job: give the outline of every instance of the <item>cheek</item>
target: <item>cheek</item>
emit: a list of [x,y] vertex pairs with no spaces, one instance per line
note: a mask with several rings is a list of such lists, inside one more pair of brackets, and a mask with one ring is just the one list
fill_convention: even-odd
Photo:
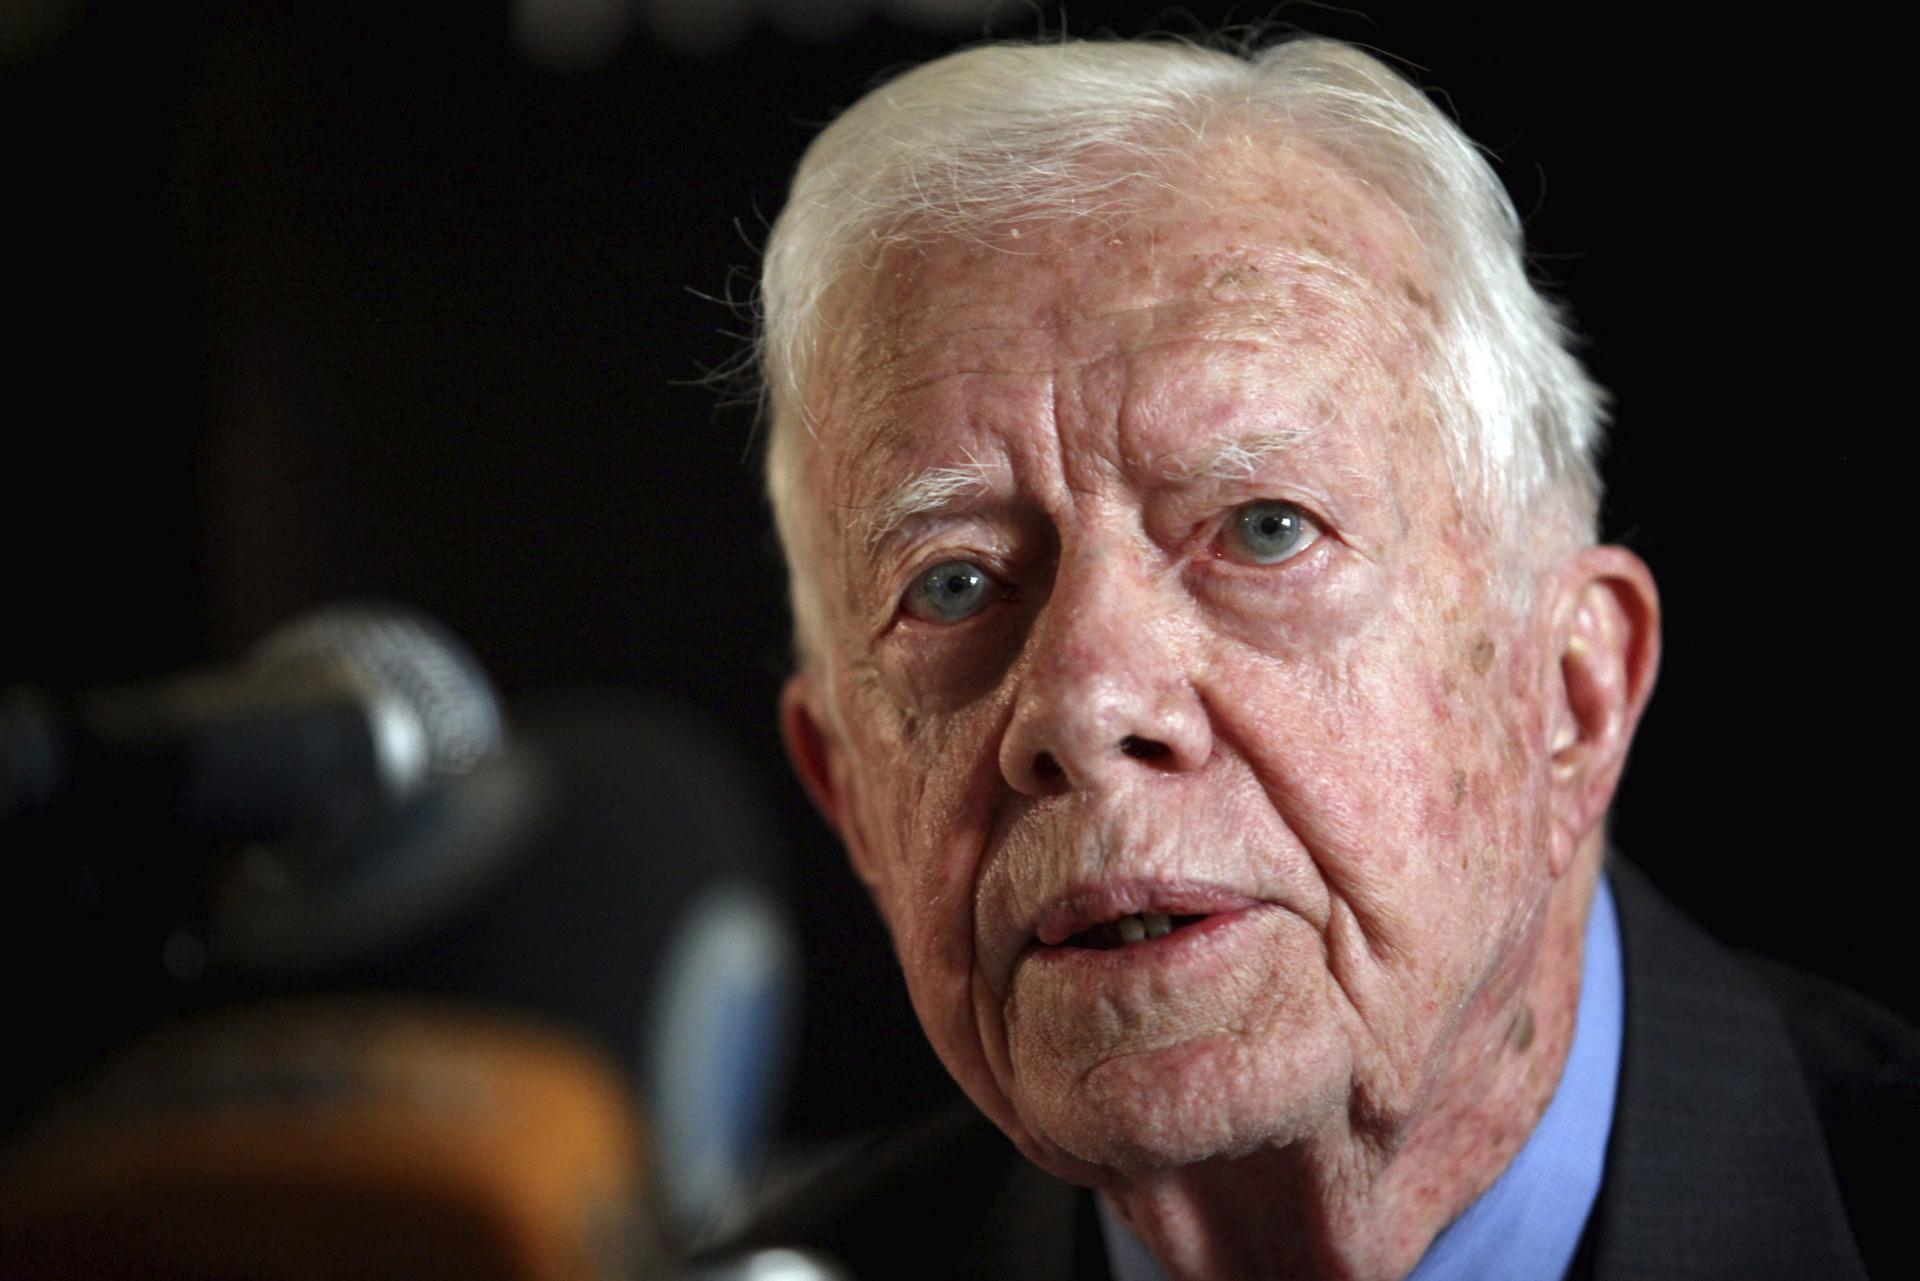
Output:
[[1459,663],[1443,663],[1421,678],[1416,698],[1422,706],[1427,737],[1434,747],[1417,793],[1422,797],[1421,830],[1431,841],[1443,846],[1462,846],[1481,836],[1490,837],[1503,822],[1503,804],[1511,799],[1518,754],[1512,727],[1505,723],[1491,697],[1493,686],[1483,671],[1475,673],[1472,655],[1495,643],[1483,636],[1469,642]]
[[964,974],[971,971],[973,881],[992,821],[994,792],[999,782],[995,704],[985,700],[956,712],[924,711],[889,696],[879,680],[866,683],[843,723],[861,727],[855,737],[863,831],[869,843],[877,900],[910,979],[938,974]]
[[1525,929],[1549,884],[1546,782],[1535,747],[1542,725],[1539,690],[1526,677],[1526,638],[1515,629],[1503,632],[1473,628],[1454,634],[1420,687],[1418,702],[1433,750],[1418,793],[1416,840],[1428,864],[1425,889],[1432,909],[1428,929],[1444,931],[1432,943],[1433,956],[1452,970],[1458,983],[1478,982],[1489,958],[1505,954]]
[[861,762],[863,776],[874,786],[865,793],[867,830],[875,836],[875,891],[878,909],[887,925],[915,1013],[928,1040],[955,1080],[1006,1129],[1016,1120],[997,1085],[976,1020],[975,882],[994,807],[981,797],[998,777],[997,754],[984,750],[993,740],[965,716],[925,715],[912,719],[891,711],[869,723],[889,728],[866,739]]
[[1457,657],[1428,680],[1426,698],[1432,720],[1452,747],[1445,760],[1446,778],[1428,793],[1433,833],[1456,841],[1470,836],[1504,849],[1519,850],[1525,846],[1544,797],[1544,775],[1536,767],[1545,741],[1544,697],[1532,675],[1525,638],[1514,628],[1503,635],[1477,630],[1455,638],[1450,648]]
[[1437,898],[1466,899],[1473,912],[1513,893],[1506,883],[1537,841],[1540,783],[1530,775],[1528,741],[1538,719],[1531,700],[1515,688],[1511,665],[1501,660],[1512,642],[1485,629],[1424,627],[1404,616],[1359,635],[1312,663],[1255,660],[1222,683],[1221,709],[1281,815],[1309,851],[1331,888],[1375,934],[1406,938],[1423,932]]

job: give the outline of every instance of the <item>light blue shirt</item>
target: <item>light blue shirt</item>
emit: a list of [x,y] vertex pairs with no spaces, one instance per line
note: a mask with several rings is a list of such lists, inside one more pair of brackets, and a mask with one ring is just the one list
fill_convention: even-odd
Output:
[[[1406,1281],[1537,1281],[1566,1275],[1600,1189],[1618,1079],[1622,1038],[1624,985],[1617,918],[1611,892],[1603,876],[1587,921],[1580,998],[1568,1059],[1556,1091],[1530,1137],[1496,1181],[1435,1239]],[[1114,1281],[1167,1281],[1157,1262],[1108,1207],[1103,1196],[1095,1198]]]

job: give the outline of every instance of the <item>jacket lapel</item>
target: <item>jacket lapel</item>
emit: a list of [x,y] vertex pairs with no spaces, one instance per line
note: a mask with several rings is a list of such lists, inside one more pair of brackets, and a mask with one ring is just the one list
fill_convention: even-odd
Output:
[[1590,1275],[1603,1281],[1680,1281],[1685,1278],[1865,1278],[1828,1161],[1822,1131],[1779,1012],[1758,983],[1664,901],[1637,871],[1615,859],[1609,869],[1619,909],[1626,969],[1626,1022],[1621,1075],[1604,1186],[1591,1228]]

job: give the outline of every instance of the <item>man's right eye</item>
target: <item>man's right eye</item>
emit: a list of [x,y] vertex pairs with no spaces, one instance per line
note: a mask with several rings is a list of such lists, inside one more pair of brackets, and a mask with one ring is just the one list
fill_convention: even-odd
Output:
[[999,585],[985,570],[971,561],[955,560],[940,563],[917,578],[906,592],[902,606],[909,615],[927,622],[949,624],[960,622],[978,612],[994,599]]

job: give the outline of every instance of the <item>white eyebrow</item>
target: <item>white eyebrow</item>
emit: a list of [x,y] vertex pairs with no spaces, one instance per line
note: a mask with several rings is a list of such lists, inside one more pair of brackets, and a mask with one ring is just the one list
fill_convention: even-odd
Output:
[[1266,458],[1292,450],[1311,437],[1323,423],[1273,429],[1249,436],[1227,439],[1216,444],[1210,453],[1195,461],[1187,461],[1187,457],[1205,447],[1181,451],[1170,456],[1163,470],[1172,479],[1182,481],[1207,479],[1216,480],[1238,480],[1252,477],[1260,463]]
[[868,551],[910,519],[942,510],[956,499],[985,492],[989,487],[986,464],[971,460],[966,465],[928,468],[894,490],[873,508],[865,528],[865,543]]
[[[916,517],[936,513],[961,498],[986,492],[990,488],[986,464],[970,458],[967,464],[929,468],[899,486],[873,506],[864,529],[864,544],[869,551],[901,526]],[[1230,480],[1251,478],[1261,460],[1297,447],[1315,433],[1323,423],[1280,428],[1218,442],[1199,462],[1185,462],[1185,457],[1205,446],[1171,455],[1163,470],[1174,480]]]

